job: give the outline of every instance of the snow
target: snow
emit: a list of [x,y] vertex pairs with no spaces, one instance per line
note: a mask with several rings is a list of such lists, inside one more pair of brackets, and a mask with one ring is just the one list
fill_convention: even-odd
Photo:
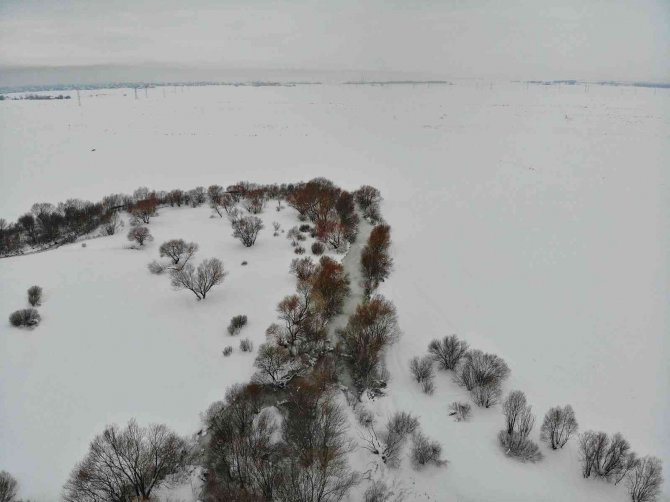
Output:
[[[281,182],[325,176],[349,190],[365,183],[379,187],[385,198],[381,211],[392,227],[394,272],[381,291],[397,305],[403,336],[386,358],[392,378],[387,396],[370,404],[383,422],[393,410],[407,410],[419,416],[424,433],[441,443],[449,466],[414,472],[405,459],[401,470],[378,473],[408,493],[408,500],[625,501],[625,488],[581,478],[574,441],[557,453],[543,448],[545,460],[533,466],[505,458],[495,441],[503,420],[499,408],[484,410],[474,407],[471,421],[459,424],[446,414],[449,402],[468,399],[446,373],[438,373],[435,395],[425,397],[408,375],[409,358],[424,354],[429,340],[456,332],[474,347],[501,355],[513,370],[504,390],[523,389],[538,418],[533,438],[548,407],[571,403],[582,430],[621,431],[639,455],[654,454],[670,466],[670,380],[668,355],[670,272],[667,259],[670,162],[670,94],[650,89],[561,86],[528,87],[523,84],[460,82],[455,85],[231,87],[152,89],[135,100],[132,90],[87,91],[77,100],[0,102],[0,216],[13,220],[38,200],[55,202],[73,197],[95,200],[110,192],[130,192],[141,185],[164,190],[238,181]],[[250,337],[257,348],[281,298],[295,289],[287,267],[294,255],[286,238],[272,237],[271,222],[277,219],[287,231],[297,220],[289,208],[278,214],[270,205],[263,215],[266,226],[254,248],[248,249],[232,238],[228,221],[210,217],[208,208],[163,209],[150,226],[156,240],[141,251],[128,250],[125,233],[36,255],[0,260],[0,310],[6,314],[25,305],[25,290],[35,282],[45,288],[42,325],[30,332],[0,324],[0,468],[12,472],[22,484],[21,497],[52,501],[91,438],[111,421],[162,421],[184,434],[199,429],[199,414],[232,383],[250,378],[253,355],[238,352],[238,338]],[[163,240],[179,237],[201,244],[195,262],[214,255],[222,259],[230,275],[201,303],[189,292],[172,292],[166,277],[149,275],[146,266]],[[220,354],[230,338],[224,331],[231,316],[247,313],[250,323],[234,341],[235,353],[228,359]],[[366,471],[375,459],[362,448],[352,454],[352,466]]]

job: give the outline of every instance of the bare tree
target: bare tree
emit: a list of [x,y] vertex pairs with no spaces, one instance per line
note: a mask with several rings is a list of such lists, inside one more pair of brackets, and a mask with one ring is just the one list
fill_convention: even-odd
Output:
[[455,379],[461,385],[471,392],[474,401],[478,406],[489,407],[497,403],[501,394],[500,386],[503,380],[508,376],[510,371],[505,361],[496,355],[485,353],[479,350],[473,350],[467,352],[463,358],[463,363],[458,368]]
[[205,299],[207,294],[213,286],[220,284],[224,280],[226,273],[220,260],[216,258],[204,259],[198,266],[196,271],[192,264],[187,264],[180,269],[174,269],[170,271],[171,282],[174,289],[187,289],[194,293],[198,300]]
[[91,442],[89,451],[83,461],[76,466],[65,486],[64,499],[68,502],[97,502],[101,501],[126,502],[134,497],[141,500],[149,500],[153,491],[166,482],[168,477],[181,473],[185,469],[189,451],[186,441],[172,432],[164,425],[151,425],[147,427],[141,427],[132,419],[125,429],[121,430],[115,425],[109,426]]
[[429,440],[426,436],[419,431],[417,431],[412,438],[412,446],[410,452],[410,457],[415,468],[419,469],[427,465],[432,464],[438,466],[446,464],[446,461],[442,460],[441,457],[442,447],[438,442]]
[[179,265],[184,266],[198,249],[198,244],[193,242],[187,243],[182,239],[173,239],[163,243],[159,248],[159,255],[162,257],[167,257],[171,259],[174,266]]
[[417,383],[421,384],[423,392],[427,394],[432,394],[434,390],[434,382],[433,359],[429,356],[422,357],[424,358],[414,357],[410,362],[410,370]]
[[507,433],[510,434],[516,429],[517,423],[525,418],[526,412],[530,410],[527,405],[526,395],[521,391],[517,390],[510,393],[503,403],[502,409],[505,416]]
[[261,229],[264,227],[261,219],[255,216],[244,216],[246,217],[235,218],[231,223],[234,231],[233,236],[237,238],[247,247],[253,246]]
[[292,378],[300,374],[302,368],[297,359],[292,357],[289,351],[285,348],[266,343],[259,347],[258,355],[253,365],[259,370],[254,377],[254,381],[263,384],[267,384],[279,388],[284,388]]
[[399,464],[401,450],[406,441],[407,436],[413,433],[418,429],[419,423],[417,418],[406,412],[397,412],[387,420],[385,431],[378,435],[372,426],[367,427],[362,438],[364,442],[364,448],[376,455],[380,455],[383,462],[391,467],[397,467]]
[[622,480],[630,470],[634,468],[637,462],[635,455],[630,449],[630,445],[619,432],[610,437],[604,432],[585,431],[579,438],[579,449],[583,476],[587,478],[594,474],[616,484]]
[[627,485],[629,493],[633,502],[652,502],[656,501],[661,489],[663,481],[662,472],[662,464],[661,460],[655,457],[646,456],[638,460],[635,466],[626,474]]
[[553,449],[562,448],[579,427],[572,408],[569,404],[564,407],[552,407],[546,414],[541,429],[540,439],[545,442]]
[[461,340],[455,335],[445,337],[441,340],[434,339],[429,345],[428,351],[439,364],[440,369],[449,370],[454,370],[462,358],[466,353],[469,347],[467,342]]
[[16,496],[18,488],[18,483],[9,473],[5,471],[0,471],[0,502],[13,502]]
[[542,456],[537,445],[528,439],[528,437],[534,425],[535,419],[532,413],[531,408],[527,403],[524,393],[520,391],[513,391],[508,395],[503,404],[503,411],[506,421],[506,429],[500,431],[499,436],[498,435],[500,444],[507,455],[515,457],[523,461],[529,461],[534,462],[540,460]]
[[137,226],[132,228],[129,232],[127,236],[128,240],[137,242],[141,246],[143,246],[145,241],[149,241],[153,240],[153,239],[148,228],[143,226]]

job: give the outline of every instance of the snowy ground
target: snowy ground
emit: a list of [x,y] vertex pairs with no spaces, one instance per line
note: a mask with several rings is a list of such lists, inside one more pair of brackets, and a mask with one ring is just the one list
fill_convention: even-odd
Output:
[[[558,453],[547,452],[541,465],[520,465],[502,456],[494,441],[502,422],[499,410],[475,410],[471,423],[453,423],[446,413],[449,402],[464,396],[444,373],[438,377],[436,394],[426,398],[408,377],[408,358],[422,354],[431,338],[457,332],[474,346],[504,356],[513,371],[505,389],[524,389],[539,419],[551,405],[572,403],[582,428],[624,433],[639,454],[656,454],[670,466],[670,381],[668,355],[670,273],[667,257],[669,235],[670,93],[654,89],[562,87],[461,83],[454,86],[325,86],[152,89],[135,100],[132,90],[94,91],[68,101],[0,102],[0,216],[13,220],[35,201],[57,201],[72,197],[92,199],[144,185],[164,190],[238,181],[279,182],[326,176],[347,189],[369,182],[383,190],[383,214],[393,228],[395,272],[381,290],[396,303],[404,336],[388,356],[392,379],[388,397],[373,404],[382,416],[398,408],[419,414],[425,432],[442,443],[449,466],[443,471],[385,473],[409,493],[409,500],[502,501],[626,500],[625,489],[580,478],[575,445]],[[250,251],[231,238],[227,221],[210,219],[204,209],[164,210],[151,226],[157,240],[144,251],[125,250],[124,236],[90,241],[87,248],[72,246],[33,256],[0,260],[0,311],[7,313],[24,306],[26,287],[36,282],[45,287],[44,324],[28,333],[0,323],[0,468],[15,473],[24,488],[21,496],[52,501],[91,437],[112,420],[160,420],[185,433],[197,427],[199,411],[223,395],[226,386],[250,376],[253,356],[236,353],[227,360],[219,354],[228,337],[224,330],[231,315],[247,312],[251,322],[242,335],[260,343],[277,301],[295,287],[286,267],[293,255],[286,239],[274,241],[269,227]],[[144,264],[157,255],[157,244],[171,236],[195,240],[202,246],[197,258],[219,256],[231,273],[205,302],[196,303],[188,292],[172,293],[165,277],[149,276]],[[360,450],[351,461],[362,469],[371,459]],[[267,227],[276,212],[266,211]]]

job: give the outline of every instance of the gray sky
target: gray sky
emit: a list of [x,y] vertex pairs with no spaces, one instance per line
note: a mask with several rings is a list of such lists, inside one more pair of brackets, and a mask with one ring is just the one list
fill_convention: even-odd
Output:
[[439,0],[298,0],[286,1],[256,0],[0,0],[0,65],[55,66],[106,64],[132,65],[150,63],[225,68],[273,68],[426,72],[449,77],[632,79],[670,79],[670,0]]

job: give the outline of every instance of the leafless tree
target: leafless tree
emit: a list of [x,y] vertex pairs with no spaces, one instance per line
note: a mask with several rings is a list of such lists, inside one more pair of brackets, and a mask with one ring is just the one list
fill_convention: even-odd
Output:
[[424,358],[414,357],[410,362],[410,369],[413,376],[417,383],[421,384],[423,392],[427,394],[432,394],[434,390],[434,382],[433,359],[429,356],[422,357]]
[[379,204],[381,201],[381,195],[378,189],[368,185],[364,185],[354,192],[354,197],[359,206],[362,210],[366,210],[371,206]]
[[461,340],[455,335],[445,337],[441,340],[436,339],[429,343],[428,351],[439,364],[440,369],[449,370],[454,370],[462,358],[466,353],[469,347],[467,342]]
[[29,288],[27,292],[28,294],[28,300],[31,306],[36,306],[41,304],[42,293],[43,291],[41,287],[34,285]]
[[226,273],[220,260],[216,258],[211,258],[205,260],[197,266],[197,271],[190,263],[179,269],[174,269],[170,271],[171,282],[174,289],[187,289],[194,293],[198,300],[205,299],[207,294],[213,286],[220,284],[224,279]]
[[302,367],[297,358],[292,357],[290,353],[286,348],[267,343],[260,345],[257,357],[253,365],[259,370],[254,377],[254,381],[258,383],[270,385],[279,388],[284,388],[292,378],[300,374]]
[[123,223],[120,218],[117,212],[112,212],[107,221],[103,223],[102,228],[102,234],[109,236],[114,235],[119,229],[123,227]]
[[584,478],[589,478],[593,473],[598,474],[600,459],[603,457],[609,443],[609,439],[606,433],[602,432],[587,431],[579,435],[579,451],[582,464],[582,473]]
[[83,461],[76,466],[65,486],[64,499],[68,502],[97,502],[101,501],[126,502],[134,497],[141,500],[149,500],[153,491],[166,482],[169,477],[183,472],[186,466],[189,450],[187,442],[172,432],[164,425],[151,425],[147,427],[141,427],[132,419],[125,429],[121,430],[115,425],[109,426],[91,442],[89,451]]
[[463,363],[457,367],[455,381],[471,392],[474,401],[478,406],[489,407],[497,403],[501,394],[500,386],[502,382],[509,374],[509,369],[506,363],[501,358],[496,355],[484,353],[479,350],[473,350],[467,352],[463,358]]
[[626,478],[629,493],[633,502],[655,502],[660,492],[663,481],[662,472],[662,464],[661,460],[655,457],[646,456],[638,460],[635,466],[627,473]]
[[298,281],[305,282],[309,280],[315,272],[317,268],[317,266],[310,257],[305,257],[303,258],[295,258],[291,263],[290,268],[290,272],[297,277]]
[[0,502],[13,502],[16,496],[18,488],[18,483],[9,473],[5,471],[0,471]]
[[510,393],[503,403],[502,408],[506,421],[506,430],[508,434],[510,434],[517,429],[516,428],[520,421],[525,420],[530,416],[530,409],[527,405],[526,395],[521,391],[517,390]]
[[364,502],[398,502],[402,501],[402,495],[397,495],[391,490],[387,486],[383,481],[374,481],[366,490],[364,493]]
[[407,436],[415,432],[418,428],[419,424],[417,418],[406,412],[397,412],[388,419],[384,432],[378,435],[372,426],[367,427],[363,434],[364,447],[373,454],[380,455],[383,462],[391,467],[397,467],[399,464],[401,450],[406,441]]
[[253,343],[248,339],[242,339],[239,346],[241,351],[244,352],[252,352],[253,350]]
[[499,441],[503,449],[507,455],[515,457],[523,461],[530,461],[534,462],[540,460],[542,456],[537,445],[528,439],[528,437],[534,425],[535,420],[531,408],[527,403],[524,393],[520,391],[513,391],[508,396],[503,403],[503,411],[506,421],[506,429],[500,431],[499,436]]
[[410,457],[415,468],[419,469],[427,465],[432,464],[438,466],[446,464],[446,461],[441,459],[441,455],[442,447],[438,442],[429,440],[426,436],[419,431],[416,431],[412,437],[412,446],[410,452]]
[[195,242],[187,243],[182,239],[173,239],[163,243],[159,248],[159,255],[162,257],[167,257],[172,260],[172,264],[175,266],[179,265],[183,267],[198,249],[198,245]]
[[579,436],[579,450],[582,463],[582,475],[587,478],[594,474],[609,481],[620,482],[637,463],[636,456],[630,451],[630,445],[621,434],[617,433],[610,437],[604,432],[587,431]]
[[552,407],[546,414],[542,425],[540,439],[545,442],[553,449],[562,448],[577,430],[578,426],[573,409],[569,404],[564,407]]
[[140,246],[144,245],[145,241],[149,241],[153,240],[153,239],[148,228],[143,226],[137,226],[132,228],[129,232],[127,236],[128,240],[137,242]]
[[235,219],[231,222],[234,231],[233,236],[237,238],[247,247],[253,246],[261,229],[264,227],[261,219],[255,216],[247,216]]

